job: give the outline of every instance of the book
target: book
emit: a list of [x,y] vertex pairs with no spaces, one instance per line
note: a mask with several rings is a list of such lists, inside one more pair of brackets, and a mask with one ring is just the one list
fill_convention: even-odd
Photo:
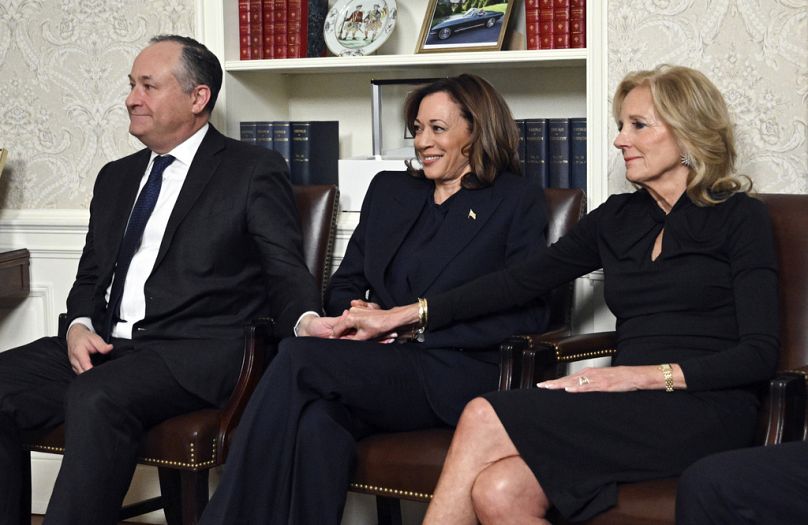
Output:
[[273,123],[269,121],[257,121],[255,128],[256,144],[266,149],[273,150],[274,148],[273,133]]
[[570,16],[570,0],[553,0],[553,37],[552,49],[567,49],[570,45],[570,26],[569,22]]
[[262,0],[262,28],[263,44],[262,48],[263,52],[263,58],[270,59],[274,57],[274,0]]
[[252,144],[256,144],[257,142],[256,130],[257,126],[257,122],[253,121],[240,121],[240,140]]
[[273,149],[282,155],[286,162],[288,167],[290,168],[291,154],[291,145],[290,141],[291,133],[290,121],[272,121],[273,139]]
[[251,53],[250,23],[249,14],[250,0],[238,0],[239,30],[239,42],[240,60],[248,60],[252,58]]
[[516,119],[515,121],[518,133],[519,139],[518,148],[517,152],[520,162],[522,175],[526,177],[527,176],[526,167],[526,155],[525,124],[525,119]]
[[298,185],[321,184],[338,184],[339,138],[339,121],[296,121],[291,123],[291,150],[292,154],[290,170],[292,184]]
[[553,5],[553,0],[539,0],[539,49],[552,49],[553,41],[553,18],[554,14]]
[[570,28],[570,48],[586,48],[586,0],[570,0],[570,18],[569,22]]
[[547,119],[548,187],[555,188],[570,188],[570,146],[569,148],[570,127],[569,118],[551,118]]
[[318,57],[325,56],[326,45],[324,35],[324,25],[326,17],[328,13],[328,0],[308,0],[308,19],[306,25],[308,48],[305,56],[312,57]]
[[260,59],[264,58],[263,51],[263,29],[262,0],[249,0],[249,18],[251,59]]
[[308,0],[287,0],[287,58],[299,58],[306,57],[308,49]]
[[587,191],[587,122],[586,118],[576,118],[569,118],[570,142],[570,187],[577,188]]
[[525,30],[526,36],[526,48],[529,50],[539,49],[540,34],[539,11],[539,0],[525,0],[525,16],[526,26]]
[[273,33],[274,38],[273,49],[273,58],[287,58],[287,4],[286,0],[274,0],[274,5],[273,12],[274,16]]
[[541,118],[525,119],[525,174],[529,181],[537,184],[546,189],[548,180],[547,171],[547,119]]

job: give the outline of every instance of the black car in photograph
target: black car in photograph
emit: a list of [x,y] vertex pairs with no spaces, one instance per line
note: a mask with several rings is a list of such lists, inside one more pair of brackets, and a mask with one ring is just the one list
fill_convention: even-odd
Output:
[[434,35],[441,40],[446,40],[455,33],[479,27],[485,27],[489,28],[496,24],[499,19],[503,17],[503,13],[476,8],[472,8],[464,13],[448,17],[433,26],[430,30],[430,35]]

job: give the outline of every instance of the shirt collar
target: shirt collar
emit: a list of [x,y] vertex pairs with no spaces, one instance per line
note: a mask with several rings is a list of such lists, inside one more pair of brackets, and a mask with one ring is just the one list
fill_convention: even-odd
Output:
[[[190,166],[200,145],[204,138],[210,126],[207,122],[196,132],[183,142],[178,145],[166,154],[172,156],[186,166]],[[151,151],[151,162],[158,154]]]

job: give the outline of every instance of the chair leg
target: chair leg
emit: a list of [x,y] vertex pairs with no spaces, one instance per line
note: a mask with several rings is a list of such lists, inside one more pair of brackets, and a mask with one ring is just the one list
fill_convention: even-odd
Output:
[[24,450],[21,453],[21,475],[20,498],[20,521],[21,525],[30,525],[31,521],[32,503],[32,491],[31,456],[30,451]]
[[400,499],[382,496],[376,496],[376,501],[378,525],[402,525],[402,517],[401,512]]
[[164,510],[168,525],[196,525],[209,499],[208,480],[209,470],[195,471],[178,470],[160,467],[158,471],[161,489],[165,505]]

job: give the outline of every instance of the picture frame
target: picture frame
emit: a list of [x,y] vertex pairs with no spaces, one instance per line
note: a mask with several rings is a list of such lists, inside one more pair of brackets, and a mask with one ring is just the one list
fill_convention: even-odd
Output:
[[515,0],[501,0],[483,7],[471,7],[463,12],[463,6],[468,4],[468,0],[429,0],[417,44],[416,53],[501,50]]

